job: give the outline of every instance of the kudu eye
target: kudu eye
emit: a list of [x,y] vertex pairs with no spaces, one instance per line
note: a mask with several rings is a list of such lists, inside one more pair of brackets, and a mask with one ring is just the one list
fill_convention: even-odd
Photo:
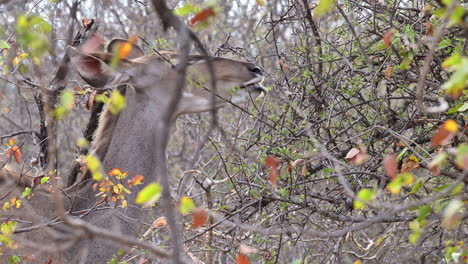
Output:
[[250,67],[249,70],[250,71],[258,75],[262,75],[263,77],[263,73],[260,67],[256,66],[252,66],[254,67]]

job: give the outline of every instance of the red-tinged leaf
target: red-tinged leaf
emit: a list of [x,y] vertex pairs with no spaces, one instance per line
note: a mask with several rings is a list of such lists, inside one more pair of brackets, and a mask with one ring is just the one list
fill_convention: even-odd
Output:
[[393,68],[391,67],[387,67],[385,71],[385,78],[390,79],[390,78],[392,75]]
[[119,168],[115,168],[110,171],[108,173],[109,176],[116,176],[122,174],[122,172]]
[[12,147],[8,148],[6,155],[7,159],[8,159],[13,155],[17,163],[20,164],[21,162],[21,152],[19,148],[20,147],[14,146],[10,146]]
[[276,188],[277,187],[278,175],[278,169],[277,167],[273,167],[269,169],[268,175],[268,179],[272,186]]
[[238,253],[236,257],[236,264],[250,264],[250,260],[249,260],[248,256],[245,255],[241,253]]
[[198,13],[190,20],[190,24],[193,25],[199,22],[202,22],[206,20],[211,17],[216,16],[216,14],[213,8],[209,7],[205,9],[204,9]]
[[273,155],[269,155],[265,160],[265,163],[267,167],[272,168],[276,168],[278,167],[280,163],[278,159],[274,156]]
[[390,30],[384,35],[383,40],[384,45],[387,49],[391,44],[391,43],[394,33],[394,32],[392,29]]
[[128,183],[129,187],[133,187],[131,186],[142,184],[143,179],[144,181],[144,176],[142,175],[136,175],[130,180],[128,180]]
[[92,188],[94,192],[95,190],[96,192],[98,185],[98,183],[95,183]]
[[99,51],[101,49],[103,42],[103,41],[102,37],[98,34],[95,34],[91,37],[82,45],[81,50],[83,52],[87,54],[88,54]]
[[384,169],[386,173],[386,174],[390,179],[394,179],[398,173],[398,169],[397,156],[395,153],[392,153],[384,158],[383,163]]
[[192,228],[196,228],[204,226],[207,222],[209,217],[208,213],[203,209],[199,208],[195,208],[192,212]]
[[456,134],[458,130],[458,126],[455,120],[448,120],[440,127],[439,127],[435,134],[432,136],[431,143],[432,147],[441,146],[443,146],[449,144],[450,142]]
[[432,36],[434,34],[434,30],[433,25],[431,22],[428,21],[422,24],[426,27],[426,36]]

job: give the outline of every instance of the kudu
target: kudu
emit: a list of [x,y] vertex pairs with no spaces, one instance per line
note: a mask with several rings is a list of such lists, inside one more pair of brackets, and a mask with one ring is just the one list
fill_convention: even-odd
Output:
[[[102,162],[105,172],[117,167],[131,175],[141,174],[145,176],[145,184],[136,186],[127,198],[129,205],[125,208],[109,205],[95,206],[98,198],[92,187],[95,182],[91,179],[82,179],[81,186],[72,193],[60,191],[68,216],[79,217],[109,232],[118,232],[136,237],[142,229],[149,209],[144,209],[134,204],[135,196],[144,185],[159,180],[154,178],[155,167],[159,159],[154,146],[160,139],[164,115],[168,108],[174,109],[170,119],[172,123],[182,114],[203,112],[222,107],[229,103],[242,104],[251,98],[255,98],[264,90],[260,84],[263,79],[263,74],[259,67],[251,63],[216,57],[210,57],[216,81],[217,93],[212,97],[211,77],[207,57],[198,55],[188,56],[187,75],[187,85],[184,89],[177,107],[170,105],[171,99],[175,96],[176,84],[180,76],[176,70],[179,57],[177,53],[163,52],[159,55],[144,56],[141,48],[134,44],[129,57],[120,60],[116,67],[109,66],[118,45],[123,44],[126,40],[114,40],[109,44],[107,52],[88,52],[83,48],[79,49],[67,47],[72,64],[81,77],[91,86],[99,88],[114,88],[125,83],[126,108],[116,117],[106,109],[102,112],[93,143],[92,151]],[[104,263],[110,260],[120,247],[83,233],[77,235],[70,227],[64,224],[51,224],[57,216],[56,208],[47,191],[35,190],[36,196],[24,204],[23,208],[14,210],[11,220],[18,220],[18,229],[35,226],[28,232],[13,235],[20,241],[18,250],[8,250],[0,259],[16,254],[20,256],[38,254],[37,245],[51,249],[57,248],[56,252],[48,252],[37,257],[42,260],[53,259],[53,263],[94,263]],[[11,178],[18,184],[19,175],[4,168],[0,173],[0,182],[6,183]],[[24,189],[18,188],[9,195],[17,195]],[[2,184],[1,192],[5,194],[8,184]],[[2,216],[4,221],[9,211]]]

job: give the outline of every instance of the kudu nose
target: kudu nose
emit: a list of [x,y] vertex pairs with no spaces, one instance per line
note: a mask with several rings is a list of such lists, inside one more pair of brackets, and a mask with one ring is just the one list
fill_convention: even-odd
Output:
[[249,68],[249,72],[250,71],[258,75],[262,76],[264,75],[262,69],[258,66],[253,66]]

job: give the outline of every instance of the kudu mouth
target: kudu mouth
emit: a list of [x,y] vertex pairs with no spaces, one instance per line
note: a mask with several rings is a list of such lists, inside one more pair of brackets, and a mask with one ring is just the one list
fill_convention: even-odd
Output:
[[250,92],[266,93],[264,86],[260,83],[263,82],[264,78],[263,76],[259,76],[249,81],[244,83],[241,85],[240,86],[241,89],[245,89]]

